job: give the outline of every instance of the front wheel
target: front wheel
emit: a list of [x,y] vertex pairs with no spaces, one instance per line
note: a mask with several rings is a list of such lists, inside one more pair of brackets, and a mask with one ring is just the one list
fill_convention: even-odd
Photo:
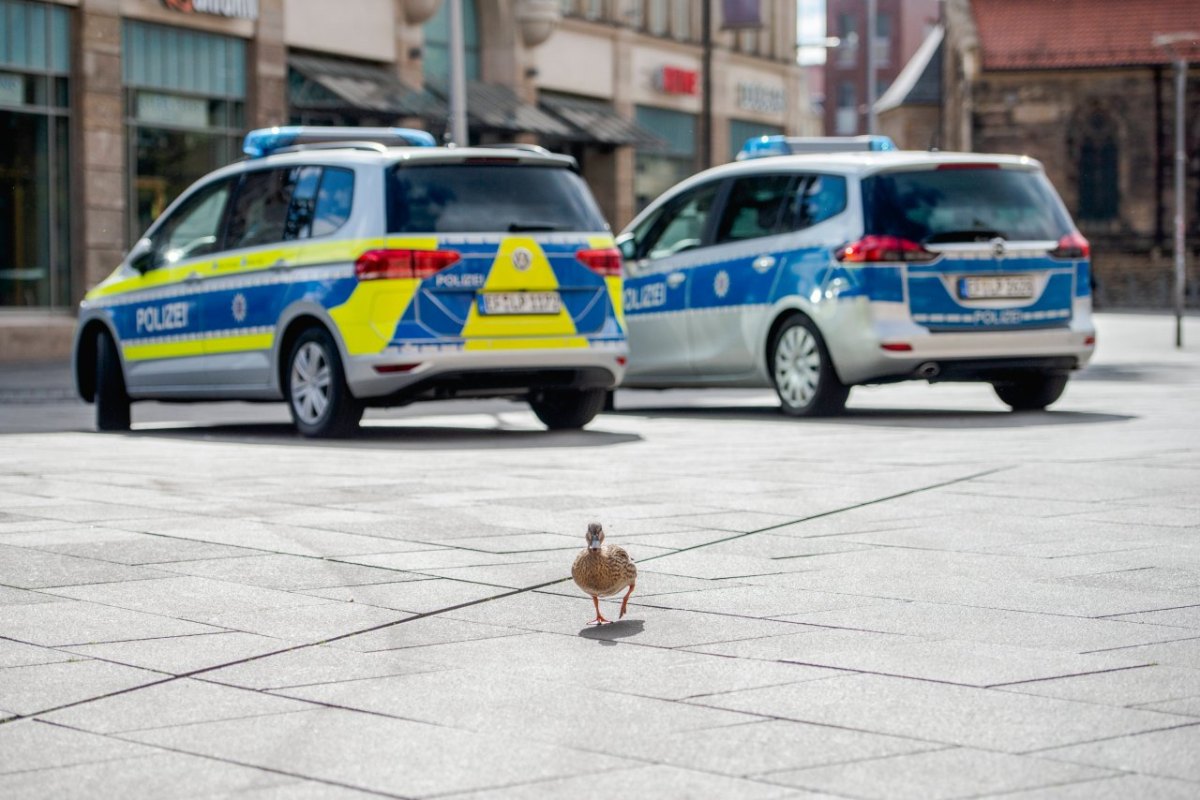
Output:
[[128,431],[131,425],[130,400],[127,393],[122,368],[114,339],[107,330],[101,332],[96,339],[96,371],[94,399],[96,414],[97,428],[101,431]]
[[323,328],[311,328],[300,335],[292,347],[288,363],[287,396],[290,412],[296,427],[303,436],[323,438],[348,436],[355,432],[364,410],[363,404],[352,396],[347,386],[343,366],[332,336]]
[[837,376],[824,341],[815,325],[807,317],[795,316],[786,321],[775,335],[770,352],[773,382],[784,413],[793,416],[822,416],[840,413],[844,408],[850,389],[842,383]]
[[529,400],[530,406],[537,417],[551,430],[580,429],[589,423],[603,409],[607,393],[604,389],[585,389],[581,390],[561,389],[537,391]]
[[1068,376],[1063,374],[1047,374],[1039,373],[1003,381],[997,381],[992,384],[995,392],[1001,401],[1010,406],[1013,411],[1042,410],[1059,399],[1063,393],[1068,381]]

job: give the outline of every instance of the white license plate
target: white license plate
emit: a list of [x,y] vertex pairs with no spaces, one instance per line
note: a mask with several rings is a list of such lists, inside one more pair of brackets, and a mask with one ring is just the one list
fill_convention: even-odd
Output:
[[558,314],[562,307],[560,295],[556,292],[493,292],[480,295],[480,309],[483,314],[492,315],[517,315]]
[[1009,275],[1007,276],[980,276],[959,278],[958,289],[960,298],[969,300],[980,299],[1013,299],[1032,298],[1034,294],[1034,280],[1032,276],[1024,275]]

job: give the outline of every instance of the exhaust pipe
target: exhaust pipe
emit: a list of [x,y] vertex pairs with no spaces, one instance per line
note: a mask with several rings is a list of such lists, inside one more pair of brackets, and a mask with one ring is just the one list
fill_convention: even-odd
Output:
[[937,377],[940,372],[940,368],[938,364],[934,362],[926,362],[918,367],[916,370],[916,375],[927,380]]

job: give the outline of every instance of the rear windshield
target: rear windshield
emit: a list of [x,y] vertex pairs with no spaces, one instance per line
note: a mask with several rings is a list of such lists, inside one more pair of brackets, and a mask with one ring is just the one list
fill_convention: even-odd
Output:
[[512,164],[461,164],[398,166],[392,170],[389,188],[388,231],[392,233],[426,233],[575,231],[596,232],[609,229],[586,185],[579,176],[566,168]]
[[1012,241],[1057,240],[1073,229],[1044,175],[1035,171],[991,168],[955,168],[881,173],[864,179],[862,184],[866,234],[895,236],[924,244],[984,241],[999,237]]

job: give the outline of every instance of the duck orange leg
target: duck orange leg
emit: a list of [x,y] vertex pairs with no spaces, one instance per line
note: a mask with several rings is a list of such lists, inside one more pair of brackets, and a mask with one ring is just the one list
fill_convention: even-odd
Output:
[[593,600],[596,612],[596,618],[588,624],[604,624],[610,621],[602,616],[598,602],[598,596],[593,595]]
[[636,582],[630,584],[629,588],[622,601],[619,618],[623,618],[626,613],[628,600],[636,585]]

